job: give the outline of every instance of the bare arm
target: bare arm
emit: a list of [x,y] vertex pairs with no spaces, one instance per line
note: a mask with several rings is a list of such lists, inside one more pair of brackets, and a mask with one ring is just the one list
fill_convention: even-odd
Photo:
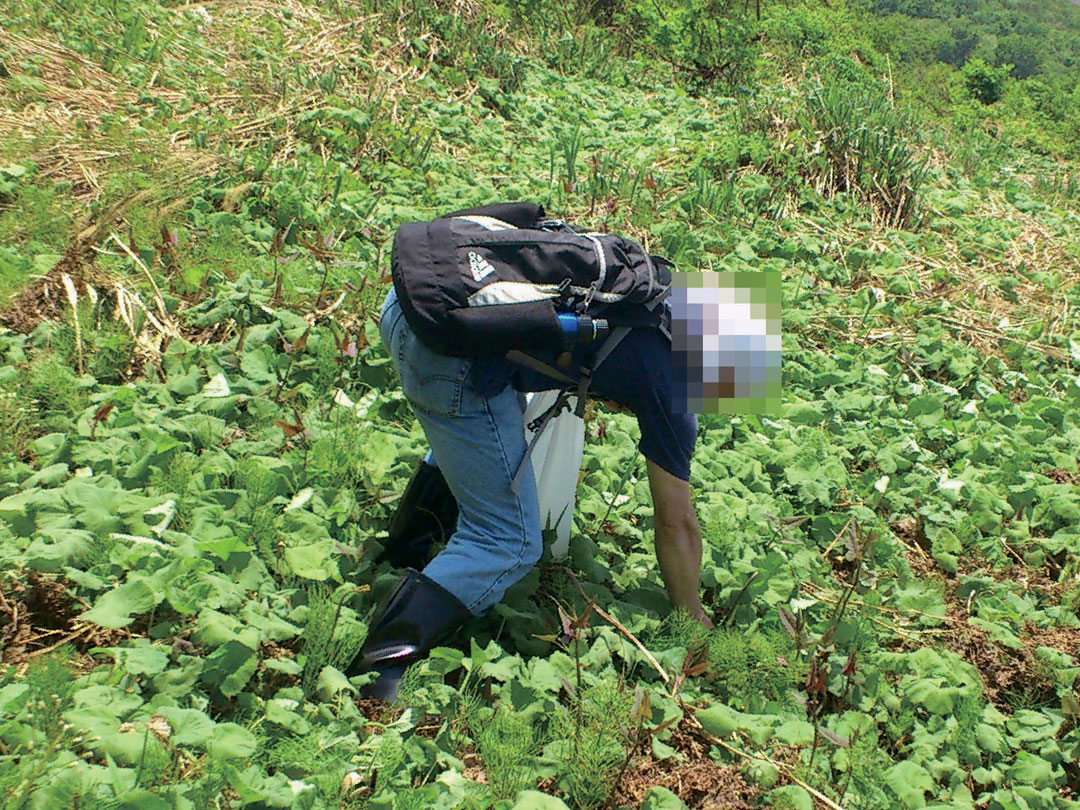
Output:
[[713,626],[711,620],[705,615],[700,600],[700,571],[702,551],[701,531],[693,505],[689,483],[672,475],[648,459],[647,470],[654,507],[654,521],[656,554],[668,595],[673,605],[682,608],[708,628]]

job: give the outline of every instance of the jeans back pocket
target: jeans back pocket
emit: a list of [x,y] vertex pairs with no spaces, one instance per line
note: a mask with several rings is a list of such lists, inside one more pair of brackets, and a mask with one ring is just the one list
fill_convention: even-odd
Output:
[[415,334],[405,319],[399,305],[393,304],[384,313],[384,322],[388,324],[384,339],[401,378],[403,392],[414,407],[430,414],[455,417],[460,415],[467,377],[472,365],[472,359],[441,355],[428,348]]

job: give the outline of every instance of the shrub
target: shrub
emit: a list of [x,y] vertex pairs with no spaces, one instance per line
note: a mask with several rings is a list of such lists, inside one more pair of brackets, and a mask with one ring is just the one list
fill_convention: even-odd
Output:
[[1011,77],[1018,79],[1024,79],[1038,73],[1040,65],[1039,60],[1028,39],[1016,34],[1012,34],[999,39],[995,49],[995,62],[1000,67],[1011,66],[1009,70]]
[[940,44],[936,57],[941,61],[959,68],[966,62],[977,45],[979,41],[978,33],[965,20],[952,26],[949,38]]
[[716,82],[732,86],[742,84],[750,76],[757,51],[755,31],[758,25],[749,6],[740,0],[630,0],[615,18],[624,37],[631,41],[646,43],[650,50],[692,74],[692,83],[708,84]]
[[911,136],[915,124],[909,117],[895,109],[882,94],[837,82],[830,82],[812,88],[805,101],[806,115],[800,120],[807,143],[816,140],[815,148],[820,145],[826,160],[817,164],[817,181],[823,185],[826,196],[841,192],[852,193],[870,205],[892,227],[908,224],[915,218],[917,194],[927,175],[926,160],[915,152]]
[[966,88],[970,95],[985,105],[993,104],[1000,100],[1004,92],[1009,76],[1009,67],[994,67],[989,65],[981,59],[975,58],[967,62],[962,69],[962,74]]

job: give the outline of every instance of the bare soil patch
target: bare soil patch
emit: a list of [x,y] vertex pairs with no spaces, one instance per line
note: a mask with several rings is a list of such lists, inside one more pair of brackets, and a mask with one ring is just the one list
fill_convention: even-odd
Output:
[[95,646],[112,646],[127,635],[122,631],[106,630],[95,625],[79,623],[76,618],[83,608],[71,595],[63,579],[32,572],[24,580],[12,579],[0,586],[0,662],[23,668],[33,658],[70,642],[80,654]]
[[991,639],[985,631],[968,623],[969,614],[965,603],[946,588],[946,626],[950,632],[942,636],[945,647],[975,667],[982,680],[986,698],[1008,714],[1013,710],[1009,697],[1024,696],[1028,699],[1043,699],[1053,702],[1055,690],[1045,663],[1039,659],[1036,652],[1039,647],[1051,647],[1074,656],[1080,656],[1080,628],[1040,627],[1028,622],[1018,636],[1023,644],[1022,649],[1014,649]]
[[[1036,594],[1051,604],[1060,604],[1065,588],[1046,568],[1034,569],[1021,564],[1005,570],[964,562],[954,576],[945,574],[928,553],[928,545],[917,519],[905,518],[894,523],[891,528],[906,547],[909,566],[920,578],[942,580],[946,609],[945,621],[937,636],[943,646],[975,667],[982,681],[985,698],[1010,715],[1017,701],[1056,703],[1055,687],[1048,665],[1036,655],[1039,647],[1050,647],[1080,659],[1080,628],[1039,626],[1027,621],[1017,635],[1023,646],[1014,648],[993,640],[986,631],[971,624],[968,600],[959,597],[956,592],[957,580],[962,575],[979,575],[1017,584],[1025,593]],[[1058,473],[1069,474],[1064,470],[1045,473],[1052,478]],[[909,646],[912,642],[902,639],[901,647]]]
[[70,265],[66,256],[52,271],[32,282],[17,293],[0,313],[0,324],[18,333],[27,334],[32,332],[43,322],[62,322],[66,316],[66,310],[70,308],[62,281],[62,276],[66,273],[71,276],[79,295],[85,290],[85,283],[80,281],[67,269]]
[[755,801],[761,792],[759,788],[745,780],[737,766],[719,764],[709,754],[709,746],[696,737],[685,719],[673,732],[668,742],[676,751],[676,755],[666,760],[659,760],[643,756],[635,758],[623,774],[615,793],[616,803],[639,807],[651,787],[660,786],[671,790],[692,810],[748,810],[756,805]]

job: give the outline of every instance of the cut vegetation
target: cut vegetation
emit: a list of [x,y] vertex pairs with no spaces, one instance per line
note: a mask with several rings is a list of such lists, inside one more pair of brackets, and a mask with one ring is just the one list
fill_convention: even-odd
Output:
[[[1080,180],[1075,67],[1080,59],[1080,10],[1065,4],[967,2],[946,20],[921,3],[671,1],[538,4],[487,0],[200,3],[4,2],[0,50],[0,582],[0,808],[347,808],[740,810],[747,808],[1062,810],[1080,807],[1080,469]],[[375,561],[397,498],[426,445],[377,335],[392,233],[401,221],[507,198],[539,200],[554,214],[639,238],[686,269],[775,271],[784,276],[784,404],[778,414],[702,418],[691,480],[705,537],[704,600],[718,627],[710,633],[669,607],[654,561],[651,505],[632,418],[592,408],[569,561],[545,560],[491,612],[409,674],[396,707],[364,702],[341,673],[363,641],[371,611],[396,577]],[[1037,64],[1016,71],[1026,46]]]

